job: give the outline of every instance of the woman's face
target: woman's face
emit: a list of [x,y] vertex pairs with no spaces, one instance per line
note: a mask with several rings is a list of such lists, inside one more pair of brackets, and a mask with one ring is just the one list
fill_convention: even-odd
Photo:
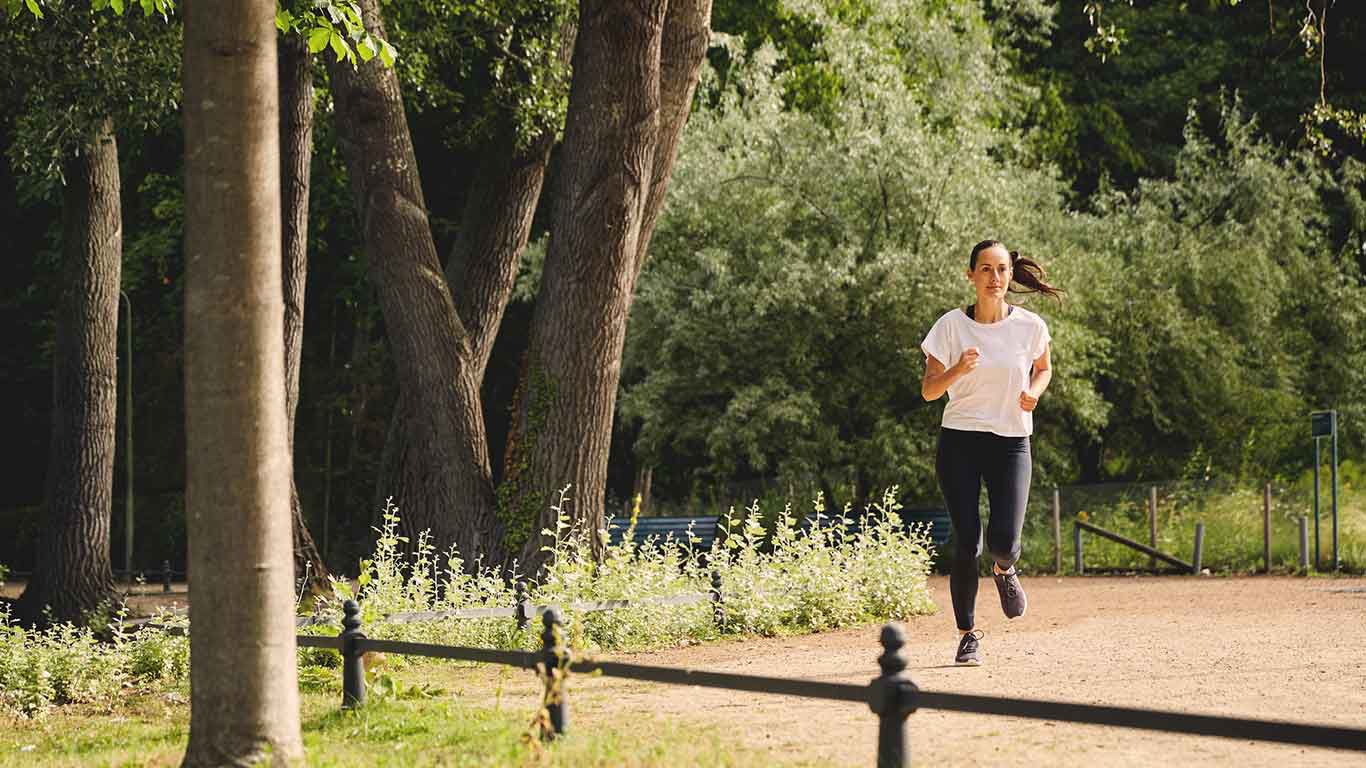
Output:
[[1011,279],[1011,261],[1008,251],[1001,245],[994,245],[980,252],[977,257],[975,267],[968,271],[968,278],[974,285],[978,299],[1003,299],[1009,287]]

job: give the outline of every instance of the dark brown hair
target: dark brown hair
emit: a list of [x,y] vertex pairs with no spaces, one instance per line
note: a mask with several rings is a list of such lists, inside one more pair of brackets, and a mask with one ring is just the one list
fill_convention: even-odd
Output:
[[[1012,282],[1009,291],[1019,293],[1037,292],[1061,301],[1060,295],[1064,290],[1045,281],[1045,271],[1041,265],[1032,259],[1020,255],[1018,251],[1009,251],[1012,270]],[[974,246],[970,254],[969,269],[975,270],[978,255],[986,249],[1003,245],[999,240],[987,239]]]

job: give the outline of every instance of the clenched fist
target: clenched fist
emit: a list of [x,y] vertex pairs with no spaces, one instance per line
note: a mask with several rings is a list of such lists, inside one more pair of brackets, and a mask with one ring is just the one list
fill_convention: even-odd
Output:
[[980,358],[980,352],[979,348],[974,346],[966,348],[955,366],[960,374],[965,374],[970,372],[978,366]]
[[1023,391],[1020,396],[1019,401],[1021,409],[1027,412],[1032,412],[1035,408],[1038,402],[1038,398],[1030,395],[1029,391]]

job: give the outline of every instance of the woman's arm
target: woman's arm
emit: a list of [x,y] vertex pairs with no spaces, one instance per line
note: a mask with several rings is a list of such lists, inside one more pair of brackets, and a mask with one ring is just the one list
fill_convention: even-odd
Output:
[[1020,396],[1020,407],[1026,411],[1033,411],[1038,401],[1050,383],[1052,374],[1051,363],[1051,344],[1047,344],[1041,356],[1033,362],[1033,372],[1029,386]]
[[926,354],[926,370],[922,380],[922,397],[927,401],[933,401],[942,396],[953,383],[977,367],[980,355],[978,347],[968,347],[958,362],[946,370],[943,363],[931,355]]

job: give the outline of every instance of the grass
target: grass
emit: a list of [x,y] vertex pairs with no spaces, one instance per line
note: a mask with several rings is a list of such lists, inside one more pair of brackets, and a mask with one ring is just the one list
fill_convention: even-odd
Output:
[[[571,732],[564,738],[546,746],[526,739],[537,706],[534,701],[502,702],[493,706],[465,701],[459,694],[443,693],[431,698],[391,698],[372,702],[357,711],[341,712],[336,689],[302,694],[303,734],[308,766],[633,766],[695,765],[724,766],[775,764],[772,754],[756,752],[715,728],[633,714],[612,723],[578,723],[570,717]],[[52,767],[65,766],[174,766],[180,763],[188,736],[189,706],[185,692],[129,695],[110,706],[75,705],[58,708],[42,719],[30,720],[0,716],[0,766]],[[455,680],[454,666],[420,662],[393,673],[405,686]]]

